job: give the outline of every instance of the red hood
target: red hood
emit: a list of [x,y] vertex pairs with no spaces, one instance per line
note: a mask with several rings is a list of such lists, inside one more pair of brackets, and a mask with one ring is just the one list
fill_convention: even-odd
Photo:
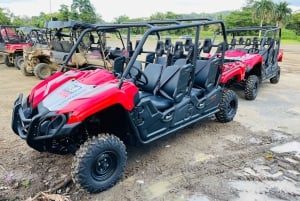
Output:
[[78,122],[97,112],[116,104],[122,105],[124,109],[130,111],[134,106],[134,97],[138,91],[138,88],[131,82],[125,80],[121,88],[118,87],[119,81],[112,73],[104,69],[99,69],[95,70],[82,71],[78,70],[72,70],[65,73],[59,72],[56,73],[40,83],[32,90],[29,100],[35,109],[38,105],[48,109],[48,111],[52,111],[58,114],[63,114],[70,113],[68,123]]
[[234,50],[229,50],[225,52],[225,59],[240,61],[241,61],[248,65],[246,66],[250,66],[252,67],[256,65],[258,63],[262,63],[263,58],[262,57],[260,54],[251,54],[245,53],[245,52],[241,50],[237,50],[233,49]]
[[61,86],[65,83],[71,80],[76,80],[81,83],[83,84],[90,85],[99,85],[105,82],[113,80],[117,80],[113,74],[106,70],[100,69],[96,69],[98,70],[83,71],[77,70],[72,70],[65,73],[59,72],[57,72],[51,76],[41,82],[33,88],[30,94],[29,101],[33,103],[32,104],[33,108],[34,108],[48,95],[56,89]]

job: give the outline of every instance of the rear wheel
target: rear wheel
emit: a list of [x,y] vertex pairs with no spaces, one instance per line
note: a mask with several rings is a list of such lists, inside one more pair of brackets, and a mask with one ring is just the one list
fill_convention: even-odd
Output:
[[113,135],[101,134],[88,140],[84,143],[76,153],[72,165],[72,177],[75,184],[80,184],[80,187],[86,190],[91,193],[101,192],[113,186],[121,177],[125,169],[127,159],[127,155],[126,148],[122,141],[117,137]]
[[37,64],[34,68],[34,75],[40,79],[44,80],[45,79],[49,77],[49,75],[50,77],[52,73],[51,66],[50,68],[49,64],[45,63],[41,63]]
[[10,63],[9,58],[9,56],[6,56],[5,60],[5,64],[9,67],[13,67],[15,65],[12,63]]
[[14,61],[14,64],[17,69],[21,69],[21,65],[24,63],[24,59],[23,56],[17,56]]
[[250,75],[246,81],[245,90],[245,98],[248,100],[254,100],[256,98],[258,91],[259,84],[259,80],[257,76],[255,75]]
[[220,122],[224,123],[232,121],[236,114],[238,106],[238,99],[236,93],[233,91],[228,89],[224,89],[221,101],[219,105],[219,113],[218,111],[215,115],[217,120]]
[[277,84],[279,82],[280,78],[280,69],[279,69],[276,74],[275,76],[270,79],[270,83],[275,84]]

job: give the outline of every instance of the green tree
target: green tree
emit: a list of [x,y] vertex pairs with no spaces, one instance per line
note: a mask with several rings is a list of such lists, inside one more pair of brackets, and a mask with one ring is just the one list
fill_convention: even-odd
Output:
[[16,16],[14,17],[13,18],[12,24],[20,27],[21,26],[29,26],[29,23],[26,23],[25,19],[26,20],[25,18],[18,17],[20,16]]
[[173,12],[168,11],[165,16],[166,16],[166,19],[176,19],[181,18],[181,15],[177,14]]
[[71,6],[71,13],[72,19],[76,20],[79,19],[79,20],[84,22],[95,23],[97,20],[97,16],[95,12],[95,8],[92,5],[89,0],[73,0],[73,2]]
[[70,12],[70,11],[67,5],[62,4],[61,6],[60,4],[60,7],[59,11],[55,14],[55,16],[57,19],[58,20],[63,21],[67,21],[69,20]]
[[10,13],[9,10],[5,9],[4,9],[0,7],[0,24],[9,24],[11,23],[9,13]]
[[254,18],[259,20],[259,25],[262,26],[264,25],[264,22],[270,22],[272,18],[274,15],[275,9],[275,5],[272,0],[262,0],[258,1],[253,1],[253,5],[252,8],[254,9],[253,16]]
[[127,22],[131,19],[129,17],[125,15],[122,15],[116,18],[114,18],[114,22],[117,23]]
[[43,12],[42,12],[38,15],[40,16],[33,16],[31,19],[31,26],[39,28],[44,28],[45,24],[46,21],[50,21],[52,17],[51,14],[47,14]]
[[300,11],[299,13],[295,13],[292,15],[292,19],[290,23],[287,26],[287,28],[291,29],[295,31],[297,35],[300,35]]
[[166,14],[165,14],[161,12],[157,12],[155,13],[150,16],[150,20],[162,20],[166,19]]
[[289,17],[291,17],[292,11],[288,6],[288,4],[285,0],[284,2],[279,2],[279,4],[276,4],[275,7],[275,12],[276,26],[281,26],[286,22]]
[[252,15],[253,15],[251,10],[249,9],[244,9],[240,11],[234,11],[232,12],[228,15],[224,17],[224,20],[227,28],[240,27],[250,26],[254,26],[255,24],[255,23],[252,19]]

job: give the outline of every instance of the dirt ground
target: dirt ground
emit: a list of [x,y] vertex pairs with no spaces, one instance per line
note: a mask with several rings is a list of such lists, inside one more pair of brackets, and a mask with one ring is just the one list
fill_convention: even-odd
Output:
[[[268,82],[261,84],[257,99],[253,101],[245,101],[242,91],[238,91],[239,99],[239,109],[234,121],[224,124],[218,123],[212,118],[196,124],[175,134],[146,146],[136,147],[128,147],[128,161],[124,177],[113,187],[106,191],[96,194],[90,194],[80,190],[71,182],[57,189],[61,181],[69,179],[72,155],[61,156],[45,153],[40,153],[28,147],[26,143],[11,131],[11,115],[13,103],[20,92],[27,95],[32,87],[40,81],[33,77],[25,77],[18,69],[0,65],[0,200],[32,200],[43,192],[47,195],[55,193],[63,195],[65,200],[138,201],[197,201],[226,200],[239,201],[266,200],[271,201],[284,200],[295,201],[300,199],[300,88],[300,45],[290,45],[283,45],[284,53],[284,60],[281,64],[282,70],[280,82],[274,85]],[[57,201],[63,198],[56,197]]]

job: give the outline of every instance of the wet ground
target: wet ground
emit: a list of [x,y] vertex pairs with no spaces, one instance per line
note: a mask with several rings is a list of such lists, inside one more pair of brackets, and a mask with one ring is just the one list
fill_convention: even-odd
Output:
[[[263,83],[260,87],[257,99],[253,101],[245,100],[241,91],[237,91],[239,98],[239,106],[237,115],[233,122],[224,124],[218,123],[212,118],[196,124],[173,135],[148,145],[139,147],[128,147],[128,161],[124,177],[115,186],[108,190],[97,194],[90,194],[77,189],[72,181],[55,192],[71,200],[144,201],[199,201],[226,200],[237,201],[268,200],[272,201],[287,200],[292,201],[300,200],[300,131],[299,127],[300,117],[300,65],[300,45],[283,45],[285,55],[282,64],[281,78],[278,84]],[[20,91],[27,94],[34,85],[40,81],[33,77],[26,77],[16,69],[0,65],[0,188],[0,200],[24,200],[55,187],[57,183],[70,175],[71,155],[60,156],[44,153],[39,153],[29,148],[26,143],[13,133],[10,126],[12,106]]]

